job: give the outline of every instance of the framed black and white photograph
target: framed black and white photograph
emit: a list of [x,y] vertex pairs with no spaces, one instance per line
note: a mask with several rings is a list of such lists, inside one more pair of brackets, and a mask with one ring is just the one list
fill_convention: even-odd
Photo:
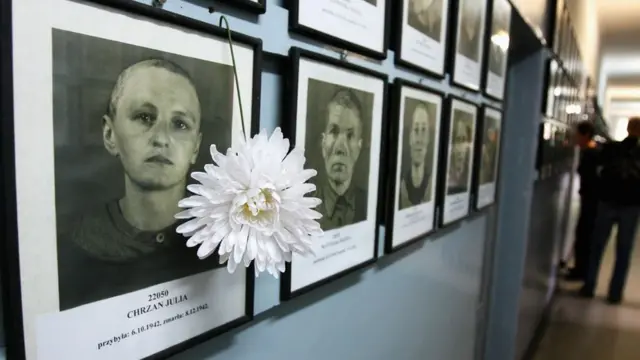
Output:
[[386,75],[328,57],[297,48],[291,48],[291,70],[288,93],[292,94],[288,122],[285,127],[287,136],[295,145],[305,147],[306,167],[316,169],[319,174],[310,180],[316,187],[313,195],[323,201],[316,209],[323,216],[319,222],[325,234],[313,239],[314,256],[305,257],[295,254],[282,277],[281,298],[285,300],[311,289],[316,286],[371,263],[376,260],[378,232],[377,227],[379,174],[384,172],[380,167],[382,126],[387,85]]
[[558,55],[561,44],[560,43],[562,27],[562,12],[565,6],[564,0],[556,0],[555,5],[553,32],[553,37],[552,48],[554,53]]
[[376,59],[385,59],[387,55],[388,43],[387,28],[387,4],[387,0],[290,0],[289,17],[289,29],[317,39],[337,47],[357,52]]
[[455,44],[452,48],[451,55],[452,53],[451,63],[453,67],[452,76],[453,82],[470,90],[479,91],[480,89],[482,63],[484,48],[484,39],[487,7],[486,0],[458,0],[455,16]]
[[[8,353],[12,358],[41,359],[94,359],[139,358],[169,355],[250,320],[253,315],[253,268],[240,268],[231,275],[215,255],[200,261],[196,248],[187,248],[186,238],[176,233],[178,201],[188,196],[186,186],[192,182],[190,174],[211,162],[210,145],[226,150],[241,131],[240,103],[236,91],[231,55],[226,30],[131,1],[91,1],[50,0],[56,11],[52,13],[37,0],[13,1],[13,28],[14,43],[12,56],[5,54],[3,60],[13,62],[15,178],[18,223],[15,236],[5,240],[16,242],[15,253],[1,254],[20,259],[8,277],[9,283],[21,283],[20,291],[11,292],[7,310],[14,326],[8,329]],[[259,100],[262,41],[232,32],[246,129],[255,132],[259,123]]]
[[265,14],[267,5],[267,0],[219,0],[221,1],[249,12],[257,14]]
[[443,100],[443,95],[420,85],[397,79],[394,84],[393,91],[390,140],[389,148],[389,169],[395,169],[394,181],[388,181],[386,195],[387,208],[385,223],[385,251],[390,252],[424,237],[436,229],[435,218],[437,204],[436,200],[438,180],[438,168]]
[[450,0],[403,0],[401,4],[402,10],[396,13],[401,17],[396,23],[400,26],[396,31],[397,40],[396,63],[440,77],[444,77],[447,40],[447,34],[450,4]]
[[443,141],[441,157],[443,164],[439,170],[445,172],[440,176],[445,179],[441,194],[442,198],[442,215],[440,219],[440,225],[445,226],[464,218],[470,213],[470,205],[475,138],[478,108],[476,105],[452,96],[448,101],[446,126],[443,127],[447,141]]
[[481,209],[494,203],[497,186],[497,179],[499,167],[499,159],[501,140],[502,114],[500,110],[485,106],[482,109],[482,117],[480,121],[481,127],[478,141],[479,147],[476,151],[480,152],[476,155],[477,163],[477,189],[475,193],[475,209]]
[[510,36],[511,6],[508,0],[493,0],[492,12],[490,20],[491,26],[488,36],[486,62],[485,87],[485,93],[490,96],[498,100],[503,100],[505,87]]
[[556,87],[558,79],[558,64],[556,59],[552,58],[548,60],[548,67],[547,65],[545,80],[546,80],[545,87],[545,95],[543,100],[542,113],[546,116],[550,117],[554,115],[554,111],[556,104],[556,99],[559,95],[560,89]]

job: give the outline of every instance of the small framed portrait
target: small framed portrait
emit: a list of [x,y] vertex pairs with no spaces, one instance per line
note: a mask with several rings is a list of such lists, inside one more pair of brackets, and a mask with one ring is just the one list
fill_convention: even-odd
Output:
[[305,257],[294,253],[292,260],[282,278],[281,298],[285,300],[303,293],[323,283],[374,262],[376,258],[378,236],[377,227],[379,176],[385,172],[380,168],[382,127],[387,87],[387,76],[349,63],[293,47],[290,52],[291,70],[288,83],[292,103],[287,106],[291,111],[285,130],[290,141],[305,148],[306,166],[318,170],[318,175],[311,180],[315,187],[313,195],[323,202],[315,209],[323,215],[319,222],[325,234],[313,239],[313,249],[316,254]]
[[56,10],[54,14],[38,0],[13,1],[12,27],[1,30],[12,32],[15,39],[13,53],[3,53],[2,63],[13,63],[14,130],[15,158],[16,169],[3,173],[6,183],[15,185],[17,227],[8,229],[15,252],[0,255],[17,260],[5,284],[12,289],[7,303],[12,325],[7,331],[8,355],[13,358],[40,359],[71,359],[140,358],[169,355],[250,320],[253,314],[253,269],[241,268],[231,275],[215,255],[199,260],[196,248],[187,248],[186,238],[176,232],[179,200],[189,196],[186,187],[192,183],[190,175],[212,162],[209,152],[210,144],[226,150],[241,131],[240,103],[235,90],[241,92],[246,131],[257,131],[258,120],[262,41],[232,32],[239,78],[236,86],[226,30],[132,1],[89,1],[50,0]]
[[385,232],[385,252],[391,252],[414,241],[422,238],[436,229],[435,216],[437,210],[438,164],[440,143],[443,95],[420,85],[397,79],[393,85],[389,149],[389,169],[395,169],[395,176],[387,182],[386,203],[390,205],[386,207]]
[[289,10],[289,28],[293,31],[316,38],[333,46],[356,52],[377,59],[385,59],[387,55],[388,44],[387,23],[388,0],[350,0],[346,1],[322,0],[305,1],[301,0],[291,0]]
[[457,6],[452,17],[455,21],[455,43],[450,52],[452,54],[450,62],[453,68],[452,75],[453,82],[470,90],[479,91],[480,89],[482,63],[484,48],[484,40],[487,4],[485,0],[457,0]]
[[558,71],[558,64],[556,59],[553,58],[548,60],[548,65],[546,71],[546,87],[545,85],[546,93],[543,102],[542,111],[544,115],[549,117],[554,115],[554,109],[556,105],[556,98],[559,96],[560,88],[557,87]]
[[450,0],[402,0],[401,5],[401,11],[396,11],[399,18],[396,22],[399,27],[396,31],[396,48],[395,59],[398,64],[431,74],[437,77],[443,77],[445,72],[446,47],[448,38],[447,34],[450,4]]
[[265,14],[267,5],[267,0],[221,0],[221,1],[250,12],[257,14]]
[[561,45],[560,43],[562,27],[562,12],[564,8],[565,4],[564,5],[564,0],[556,0],[555,9],[555,13],[554,11],[555,16],[553,20],[554,21],[553,36],[552,48],[554,53],[558,54]]
[[475,209],[479,210],[488,206],[494,203],[497,186],[497,180],[499,168],[501,137],[502,115],[502,111],[487,106],[483,106],[481,116],[479,123],[479,128],[480,132],[478,136],[476,162],[476,176]]
[[485,83],[485,93],[490,96],[498,100],[503,100],[507,74],[508,53],[510,38],[510,26],[512,9],[508,0],[493,0],[490,22],[491,24],[487,44]]
[[442,142],[441,159],[441,177],[444,178],[441,194],[442,200],[442,209],[440,219],[440,226],[446,226],[466,217],[470,213],[472,176],[478,107],[474,104],[465,101],[455,97],[451,97],[448,102],[447,120],[443,126],[444,136],[447,140]]

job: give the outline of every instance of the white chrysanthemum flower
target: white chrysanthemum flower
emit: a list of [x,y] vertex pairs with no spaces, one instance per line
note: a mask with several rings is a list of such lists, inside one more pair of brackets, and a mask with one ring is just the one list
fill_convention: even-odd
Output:
[[285,261],[291,261],[292,251],[305,255],[311,253],[311,237],[323,234],[318,221],[323,215],[312,209],[321,203],[319,199],[304,196],[315,190],[315,185],[305,182],[318,173],[314,169],[303,169],[305,161],[304,150],[297,147],[289,153],[289,142],[278,127],[269,139],[265,130],[248,141],[240,141],[237,146],[232,146],[224,156],[213,144],[210,150],[214,164],[207,164],[202,172],[192,172],[192,177],[201,183],[186,187],[194,195],[180,201],[179,206],[186,209],[175,216],[179,219],[191,219],[178,227],[176,231],[188,237],[187,246],[192,247],[199,246],[197,254],[200,259],[207,258],[217,247],[221,263],[227,262],[227,269],[232,274],[240,262],[247,266],[254,260],[256,277],[265,270],[277,278],[285,269]]

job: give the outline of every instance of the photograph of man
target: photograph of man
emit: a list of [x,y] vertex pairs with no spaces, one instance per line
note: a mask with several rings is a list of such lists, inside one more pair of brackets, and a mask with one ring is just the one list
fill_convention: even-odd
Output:
[[479,62],[480,49],[482,38],[481,30],[482,22],[481,24],[483,8],[486,2],[477,0],[462,0],[460,4],[460,21],[458,25],[458,41],[457,52],[475,62]]
[[401,174],[399,190],[399,210],[431,201],[432,195],[432,169],[434,158],[434,133],[437,109],[435,104],[407,97],[405,99],[403,121],[404,130],[401,169]]
[[408,9],[408,25],[425,35],[438,42],[441,42],[442,26],[442,12],[443,0],[409,0]]
[[509,33],[507,30],[509,26],[508,22],[509,20],[509,13],[502,11],[494,10],[494,14],[492,22],[491,37],[489,44],[489,71],[501,77],[504,76],[504,63],[506,62],[508,47]]
[[[369,168],[369,148],[373,101],[373,94],[313,79],[310,79],[308,89],[306,140],[307,155],[310,167],[318,169],[319,175],[314,178],[317,189],[314,195],[323,201],[316,209],[324,216],[319,220],[322,229],[326,231],[357,223],[366,220],[367,214]],[[320,151],[310,151],[316,147]]]
[[[204,129],[210,130],[215,111],[231,120],[231,98],[232,71],[228,66],[180,57],[133,46],[61,31],[54,34],[54,85],[70,94],[74,91],[85,92],[79,107],[69,107],[72,96],[60,96],[54,100],[54,111],[69,117],[54,117],[58,137],[56,147],[56,203],[58,215],[58,266],[60,309],[64,310],[189,276],[218,267],[216,256],[200,261],[194,249],[185,247],[186,239],[174,231],[178,224],[173,216],[179,212],[178,201],[186,196],[186,187],[190,171],[197,161],[203,145]],[[87,51],[98,58],[109,53],[123,55],[122,66],[103,64],[69,73],[66,68],[71,57],[82,58]],[[230,124],[220,127],[220,135],[206,137],[206,144],[228,142]],[[199,91],[204,91],[206,99],[214,96],[227,97],[215,110],[209,105],[203,105]],[[196,82],[197,73],[189,73],[186,68],[209,70],[209,79]],[[221,81],[225,90],[215,93],[203,81]],[[71,136],[77,127],[86,128],[87,134],[77,133],[75,138]]]
[[499,145],[500,131],[498,119],[490,116],[485,117],[483,133],[484,135],[481,158],[480,171],[480,185],[496,182],[496,163],[499,150]]
[[447,187],[447,193],[448,195],[466,192],[469,188],[469,167],[472,156],[473,120],[473,115],[467,112],[458,109],[454,109],[451,133],[452,138],[450,148]]

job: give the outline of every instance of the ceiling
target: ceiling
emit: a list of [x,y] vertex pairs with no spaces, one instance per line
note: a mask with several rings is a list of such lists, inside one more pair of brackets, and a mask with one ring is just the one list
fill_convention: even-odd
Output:
[[640,0],[596,0],[596,5],[599,21],[599,25],[602,38],[618,37],[635,32],[637,36],[637,31],[640,30]]
[[[640,0],[595,0],[600,38],[599,84],[598,97],[610,129],[622,128],[627,117],[640,113]],[[625,135],[623,130],[618,137]]]

